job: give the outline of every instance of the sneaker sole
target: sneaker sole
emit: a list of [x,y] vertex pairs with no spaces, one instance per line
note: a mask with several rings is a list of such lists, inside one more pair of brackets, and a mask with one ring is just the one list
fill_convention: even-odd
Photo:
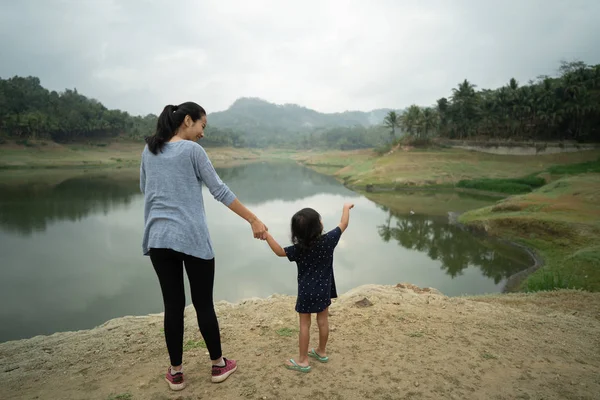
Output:
[[237,364],[236,367],[235,367],[229,371],[221,375],[211,377],[212,382],[215,383],[220,383],[224,381],[232,374],[237,370]]
[[170,389],[174,391],[178,391],[183,390],[186,386],[185,380],[184,382],[179,384],[175,384],[171,382],[166,378],[165,377],[165,381],[169,384]]

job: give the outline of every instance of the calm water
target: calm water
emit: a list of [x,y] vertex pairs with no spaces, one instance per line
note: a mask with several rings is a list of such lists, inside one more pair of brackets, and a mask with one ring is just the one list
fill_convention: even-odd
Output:
[[[62,331],[92,328],[114,317],[162,312],[162,301],[158,283],[148,258],[141,255],[141,237],[143,226],[143,200],[138,188],[137,171],[116,170],[111,172],[85,174],[81,171],[49,172],[38,178],[31,172],[5,173],[0,180],[0,341],[22,338]],[[221,176],[244,203],[267,224],[271,233],[284,245],[288,245],[290,216],[300,208],[310,206],[321,212],[326,229],[332,229],[339,221],[342,205],[347,200],[355,203],[349,228],[340,241],[335,258],[336,283],[341,293],[362,284],[391,284],[409,282],[424,287],[434,287],[449,295],[501,292],[507,277],[529,265],[528,257],[511,247],[476,238],[448,224],[446,216],[438,210],[430,216],[421,212],[411,215],[408,207],[394,213],[347,189],[332,179],[295,165],[281,164],[256,164],[248,166],[219,170]],[[255,296],[265,297],[273,293],[296,294],[295,265],[273,255],[265,242],[254,240],[248,225],[221,204],[214,201],[206,190],[206,209],[217,260],[215,299],[233,301]],[[402,204],[421,203],[423,194],[407,195],[402,200]],[[468,199],[469,205],[486,205],[490,201]],[[457,204],[457,194],[448,194],[454,198],[447,204]]]

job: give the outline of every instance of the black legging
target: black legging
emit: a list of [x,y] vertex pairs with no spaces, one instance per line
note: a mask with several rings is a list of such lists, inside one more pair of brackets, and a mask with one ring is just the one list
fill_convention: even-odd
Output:
[[171,365],[178,366],[182,364],[184,325],[185,296],[182,264],[184,264],[189,279],[192,301],[197,315],[198,325],[210,355],[211,360],[218,360],[222,355],[218,321],[215,313],[213,301],[213,289],[215,266],[214,258],[210,260],[206,260],[187,255],[170,249],[150,249],[150,258],[158,277],[162,292],[164,304],[164,330],[167,348],[170,356]]

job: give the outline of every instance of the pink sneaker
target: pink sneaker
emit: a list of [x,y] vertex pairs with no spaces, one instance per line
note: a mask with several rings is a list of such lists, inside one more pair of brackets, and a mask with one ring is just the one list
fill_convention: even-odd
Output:
[[176,391],[178,391],[184,389],[186,385],[185,386],[184,376],[182,372],[176,372],[175,374],[171,374],[171,370],[172,369],[168,368],[165,379],[169,385],[170,389]]
[[224,357],[225,365],[224,367],[213,365],[212,368],[212,377],[211,379],[213,383],[218,383],[222,382],[228,378],[232,374],[237,370],[237,364],[235,360],[229,360]]

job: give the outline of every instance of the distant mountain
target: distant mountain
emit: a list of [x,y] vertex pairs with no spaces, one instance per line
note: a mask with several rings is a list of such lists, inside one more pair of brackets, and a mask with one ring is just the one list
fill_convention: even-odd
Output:
[[325,130],[329,128],[362,126],[366,127],[381,124],[385,116],[392,109],[379,109],[368,112],[354,111],[348,111],[340,113],[321,113],[308,108],[293,104],[277,105],[258,98],[239,98],[227,110],[208,114],[209,124],[222,129],[228,129],[242,133],[255,134],[263,136],[278,135],[293,133],[304,133]]

